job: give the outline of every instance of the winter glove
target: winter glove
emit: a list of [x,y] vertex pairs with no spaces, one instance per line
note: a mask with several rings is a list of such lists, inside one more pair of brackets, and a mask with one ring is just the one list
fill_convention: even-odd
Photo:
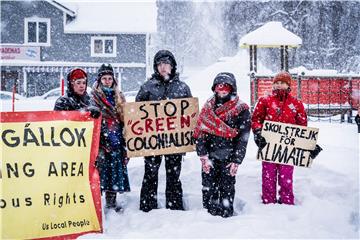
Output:
[[125,151],[123,158],[124,156],[123,160],[123,165],[126,166],[127,166],[128,163],[130,159],[131,158],[127,157],[127,153],[125,149]]
[[200,158],[202,165],[202,170],[207,174],[209,174],[211,166],[212,167],[213,167],[212,162],[209,160],[207,155],[203,155],[205,156],[200,156]]
[[265,138],[261,135],[261,130],[256,130],[254,133],[254,140],[260,151],[265,147],[267,143]]
[[230,168],[230,175],[232,176],[236,176],[237,171],[239,164],[237,163],[233,163],[233,162],[229,164],[225,167]]
[[130,158],[126,157],[123,159],[123,162],[124,166],[127,166],[128,162],[129,162]]
[[99,118],[99,117],[101,114],[100,110],[98,110],[100,109],[94,106],[88,106],[86,110],[87,111],[91,112],[90,113],[90,115],[91,117],[96,119]]
[[315,159],[318,155],[323,149],[318,145],[317,144],[314,150],[310,150],[310,157],[313,159]]

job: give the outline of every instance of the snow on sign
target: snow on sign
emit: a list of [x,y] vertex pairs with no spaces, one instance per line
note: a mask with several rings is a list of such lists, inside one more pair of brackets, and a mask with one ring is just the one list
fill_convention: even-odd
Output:
[[0,146],[2,150],[0,176],[0,210],[1,216],[0,229],[1,239],[26,239],[59,237],[72,239],[85,233],[102,231],[101,206],[99,176],[94,164],[98,151],[98,147],[100,127],[100,120],[91,119],[88,113],[84,114],[79,112],[60,112],[49,111],[45,112],[1,112],[0,133],[1,137]]
[[125,134],[127,149],[127,153],[129,157],[146,156],[168,154],[177,153],[190,152],[195,150],[195,142],[192,137],[194,128],[196,124],[198,113],[198,98],[183,98],[181,99],[127,103],[125,105]]
[[286,124],[277,122],[265,121],[262,130],[262,136],[267,140],[267,144],[260,153],[258,150],[257,158],[258,160],[301,167],[310,167],[312,162],[309,151],[315,149],[316,143],[317,142],[319,129],[290,124]]

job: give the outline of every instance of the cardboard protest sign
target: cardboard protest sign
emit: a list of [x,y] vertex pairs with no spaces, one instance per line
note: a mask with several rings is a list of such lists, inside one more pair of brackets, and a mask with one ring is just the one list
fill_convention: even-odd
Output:
[[278,123],[280,122],[265,121],[262,130],[261,135],[267,140],[267,144],[260,153],[258,150],[257,159],[268,162],[269,162],[309,168],[311,165],[312,161],[309,150],[314,150],[317,142],[319,129],[316,128],[306,127],[290,124]]
[[85,233],[102,232],[101,204],[99,180],[99,176],[94,164],[98,151],[100,127],[100,119],[95,120],[89,117],[89,113],[81,113],[77,111],[59,112],[53,111],[49,112],[1,112],[0,132],[1,140],[0,144],[2,152],[1,156],[0,185],[1,239],[24,239],[61,237],[71,239]]
[[196,124],[198,113],[198,98],[183,98],[169,100],[126,103],[124,108],[125,118],[125,134],[128,157],[146,156],[189,152],[195,150],[195,142],[192,136]]

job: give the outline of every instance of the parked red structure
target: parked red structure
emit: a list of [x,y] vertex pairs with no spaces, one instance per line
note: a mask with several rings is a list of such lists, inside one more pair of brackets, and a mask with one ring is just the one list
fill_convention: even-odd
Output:
[[[317,76],[293,75],[292,90],[291,94],[302,100],[309,115],[315,117],[327,117],[339,114],[341,114],[341,120],[344,121],[344,115],[347,114],[351,123],[352,111],[358,108],[360,101],[360,75],[352,76],[347,75],[341,76],[342,75],[332,76]],[[253,108],[259,98],[269,93],[271,93],[272,81],[273,76],[258,76],[254,74],[251,77],[251,107]]]
[[[298,75],[297,74],[292,76],[294,80],[291,87],[292,91],[291,94],[301,100],[304,104],[310,119],[316,118],[319,120],[330,116],[329,120],[332,121],[332,116],[341,114],[340,121],[344,122],[346,114],[348,122],[352,122],[352,111],[358,108],[360,100],[360,75],[345,75],[335,74],[331,76],[307,76],[306,74]],[[280,51],[280,71],[285,71],[289,72],[289,58],[290,50],[298,48],[303,44],[301,38],[283,27],[281,22],[269,22],[242,37],[239,41],[239,46],[245,48],[249,48],[250,72],[251,109],[254,109],[256,103],[259,98],[271,92],[273,75],[260,75],[257,71],[257,56],[258,48],[278,48]],[[297,54],[293,50],[291,54]]]

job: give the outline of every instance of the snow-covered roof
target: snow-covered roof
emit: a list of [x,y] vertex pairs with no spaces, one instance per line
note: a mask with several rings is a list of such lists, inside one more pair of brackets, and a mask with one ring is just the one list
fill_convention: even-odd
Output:
[[240,47],[248,47],[251,45],[257,45],[257,47],[279,47],[284,45],[291,47],[299,47],[302,43],[302,39],[293,33],[283,27],[281,22],[268,22],[259,28],[247,34],[240,39],[239,44]]
[[64,33],[102,33],[106,34],[123,33],[151,33],[157,31],[157,8],[155,0],[106,0],[102,1],[98,0],[88,0],[84,1],[76,0],[56,0],[55,2],[59,3],[74,12],[75,12],[75,17],[73,21],[65,24],[64,29]]

